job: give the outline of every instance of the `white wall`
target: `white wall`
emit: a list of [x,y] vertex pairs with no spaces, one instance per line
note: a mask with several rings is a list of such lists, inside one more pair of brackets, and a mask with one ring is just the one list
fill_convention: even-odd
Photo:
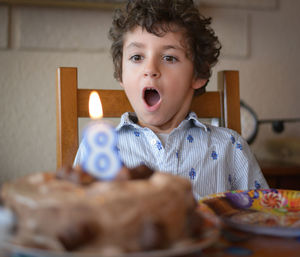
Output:
[[[107,33],[111,19],[111,12],[102,10],[26,7],[18,6],[10,8],[5,5],[0,5],[0,113],[1,117],[0,126],[0,182],[28,173],[43,170],[55,170],[56,164],[55,72],[58,66],[75,66],[79,68],[79,86],[87,88],[95,87],[102,88],[119,88],[112,75],[112,65],[109,54],[109,43]],[[232,5],[218,5],[204,8],[202,13],[213,16],[214,20],[213,26],[219,35],[224,45],[222,58],[213,71],[225,69],[236,69],[240,70],[241,96],[255,111],[260,119],[279,118],[293,118],[300,117],[299,84],[300,53],[298,49],[300,45],[299,24],[300,0],[266,0],[262,2],[272,4],[265,6],[236,6],[233,1]],[[273,133],[268,125],[260,126],[259,136],[252,147],[258,158],[273,158],[276,154],[283,158],[295,160],[299,159],[299,123],[287,124],[285,133],[278,135]],[[280,148],[275,154],[271,155],[267,147],[270,140],[292,138],[292,142],[298,142],[293,150]],[[214,73],[210,88],[215,89],[216,78]]]

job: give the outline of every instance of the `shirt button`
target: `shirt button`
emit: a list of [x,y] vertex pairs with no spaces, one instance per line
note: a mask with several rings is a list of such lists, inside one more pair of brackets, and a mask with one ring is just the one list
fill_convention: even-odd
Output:
[[153,145],[157,144],[156,143],[156,139],[153,139],[149,142]]

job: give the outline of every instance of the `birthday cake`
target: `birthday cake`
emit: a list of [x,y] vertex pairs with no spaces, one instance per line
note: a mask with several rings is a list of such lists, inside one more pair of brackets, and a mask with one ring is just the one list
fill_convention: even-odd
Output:
[[113,181],[100,181],[82,171],[80,167],[63,169],[54,173],[37,173],[28,175],[15,181],[4,184],[1,193],[3,204],[15,212],[17,223],[12,243],[24,246],[45,249],[53,251],[66,251],[108,253],[117,253],[147,251],[157,249],[165,249],[191,242],[201,235],[201,215],[197,210],[197,205],[192,193],[190,182],[183,178],[160,172],[154,172],[145,166],[141,166],[130,170],[124,167]]

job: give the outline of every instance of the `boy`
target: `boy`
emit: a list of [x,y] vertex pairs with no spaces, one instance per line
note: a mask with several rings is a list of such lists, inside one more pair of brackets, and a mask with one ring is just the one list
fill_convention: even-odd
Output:
[[[197,119],[196,115],[190,111],[190,105],[194,94],[199,91],[203,91],[211,74],[211,68],[217,61],[220,49],[219,41],[210,27],[210,19],[206,19],[200,15],[192,0],[131,0],[124,10],[118,10],[115,14],[110,34],[112,41],[111,51],[115,70],[115,77],[124,89],[135,113],[126,113],[122,115],[120,124],[116,127],[119,138],[118,147],[124,164],[129,168],[144,164],[154,169],[182,176],[190,179],[196,200],[206,195],[236,189],[264,188],[268,187],[257,163],[246,142],[234,131],[202,124]],[[79,164],[85,153],[80,148],[75,160],[75,164]]]

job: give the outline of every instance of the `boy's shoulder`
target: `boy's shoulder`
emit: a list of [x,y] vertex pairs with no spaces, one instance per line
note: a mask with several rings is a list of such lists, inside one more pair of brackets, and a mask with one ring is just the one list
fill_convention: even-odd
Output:
[[209,124],[205,125],[207,126],[207,130],[209,131],[213,134],[218,134],[226,136],[232,136],[230,135],[237,137],[241,137],[241,135],[237,132],[236,131],[229,128],[221,127]]
[[197,117],[195,113],[191,112],[189,116],[189,119],[193,121],[194,126],[200,128],[204,129],[206,132],[210,134],[210,136],[225,137],[229,137],[233,136],[237,138],[240,138],[241,136],[240,134],[233,130],[228,128],[218,126],[202,120]]
[[207,140],[212,144],[221,146],[225,148],[228,146],[233,145],[240,144],[244,145],[245,141],[240,134],[233,130],[228,128],[215,126],[216,125],[206,124],[207,132],[205,133],[206,135]]
[[211,145],[216,145],[219,147],[226,149],[232,149],[227,147],[229,147],[233,146],[233,148],[238,148],[240,149],[247,148],[247,143],[245,139],[237,132],[231,129],[210,124],[206,122],[202,122],[198,119],[193,118],[193,128],[197,131],[199,131],[195,134],[200,136],[200,132],[202,134],[201,138],[203,139]]

